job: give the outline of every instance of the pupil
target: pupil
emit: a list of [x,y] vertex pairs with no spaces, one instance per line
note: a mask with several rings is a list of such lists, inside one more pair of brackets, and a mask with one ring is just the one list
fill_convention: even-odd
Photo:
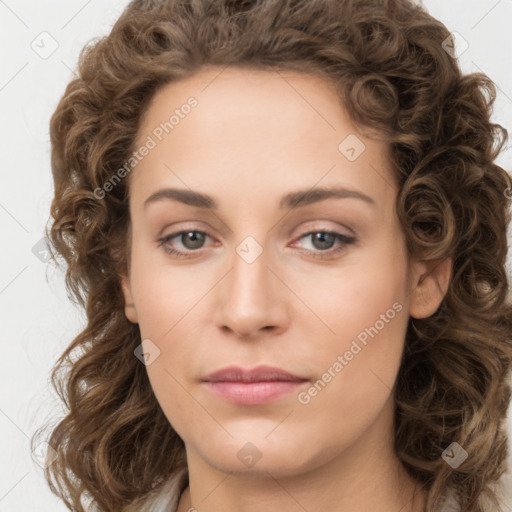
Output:
[[[187,233],[183,233],[182,238],[182,243],[188,248],[192,249],[200,247],[204,241],[204,235],[197,232],[189,232]],[[188,240],[192,242],[190,243],[186,243],[187,238],[185,237],[189,237]]]
[[313,239],[313,244],[316,248],[321,249],[327,249],[331,248],[334,241],[334,235],[327,233],[316,233]]

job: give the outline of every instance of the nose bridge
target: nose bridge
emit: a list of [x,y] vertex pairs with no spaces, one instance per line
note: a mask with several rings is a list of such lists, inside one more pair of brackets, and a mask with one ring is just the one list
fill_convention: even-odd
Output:
[[232,296],[237,298],[239,304],[246,304],[261,307],[270,296],[269,270],[267,268],[269,251],[262,246],[254,237],[248,236],[237,246],[233,257],[232,288],[230,292]]
[[247,236],[236,247],[232,259],[231,271],[223,284],[217,307],[216,317],[218,325],[223,328],[228,327],[232,331],[244,336],[254,334],[260,329],[267,327],[277,327],[285,322],[284,313],[285,309],[282,300],[282,295],[277,288],[279,284],[273,274],[267,267],[272,265],[269,257],[270,251],[257,241],[255,237]]

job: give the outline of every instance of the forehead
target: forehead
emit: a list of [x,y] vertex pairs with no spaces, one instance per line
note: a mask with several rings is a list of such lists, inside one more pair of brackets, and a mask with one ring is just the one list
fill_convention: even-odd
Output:
[[[177,177],[186,176],[186,185],[193,188],[215,183],[218,187],[238,180],[241,186],[252,186],[254,190],[271,184],[278,188],[290,187],[291,180],[301,187],[311,186],[323,176],[338,183],[355,180],[368,190],[376,187],[375,181],[382,181],[389,162],[388,148],[384,144],[363,137],[348,116],[331,84],[320,76],[295,72],[233,68],[207,68],[185,79],[167,84],[156,92],[141,122],[136,143],[137,148],[150,138],[154,140],[155,146],[136,167],[131,179],[148,192],[152,181],[173,181],[178,184]],[[355,149],[361,155],[355,160],[349,159],[346,150]]]
[[301,127],[291,124],[298,119],[311,121],[308,130],[337,130],[332,121],[338,116],[347,117],[332,86],[321,76],[291,71],[278,71],[232,67],[226,68],[208,67],[184,79],[169,83],[163,86],[155,93],[143,118],[139,132],[139,143],[143,134],[150,131],[169,118],[173,112],[183,110],[192,97],[198,102],[190,113],[201,119],[201,126],[208,128],[212,125],[223,129],[222,122],[229,118],[247,122],[265,120],[269,130],[276,126],[283,129],[287,120],[296,130]]

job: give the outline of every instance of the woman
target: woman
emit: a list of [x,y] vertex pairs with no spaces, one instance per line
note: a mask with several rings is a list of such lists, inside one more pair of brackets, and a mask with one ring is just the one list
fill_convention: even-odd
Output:
[[45,472],[52,490],[73,510],[268,511],[294,510],[465,511],[501,510],[494,485],[506,468],[507,438],[502,426],[510,397],[512,312],[505,269],[511,178],[495,162],[508,132],[489,120],[496,89],[484,74],[463,75],[447,46],[453,48],[450,32],[420,7],[406,0],[156,0],[131,2],[108,35],[82,52],[78,77],[69,84],[51,120],[52,162],[55,191],[48,234],[55,254],[67,263],[66,286],[87,312],[88,324],[60,358],[51,377],[70,411],[48,438],[58,457]]

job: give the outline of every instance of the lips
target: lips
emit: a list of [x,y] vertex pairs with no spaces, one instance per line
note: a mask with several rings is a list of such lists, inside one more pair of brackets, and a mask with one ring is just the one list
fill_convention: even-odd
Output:
[[290,373],[280,368],[267,366],[259,366],[252,369],[245,369],[240,367],[232,366],[215,372],[209,375],[203,380],[207,382],[237,382],[241,383],[272,382],[281,381],[288,382],[302,382],[308,380]]
[[259,406],[271,403],[290,395],[300,389],[308,379],[303,378],[276,367],[259,366],[252,369],[246,369],[239,367],[229,367],[215,372],[203,379],[203,383],[211,393],[233,404],[240,406]]

